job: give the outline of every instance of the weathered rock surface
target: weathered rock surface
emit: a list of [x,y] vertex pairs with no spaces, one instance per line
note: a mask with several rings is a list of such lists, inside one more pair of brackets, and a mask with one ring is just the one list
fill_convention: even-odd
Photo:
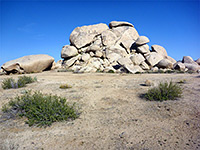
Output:
[[136,45],[141,45],[149,43],[149,41],[148,37],[144,36],[140,36],[136,41]]
[[75,65],[75,62],[79,59],[80,55],[76,55],[78,56],[71,58],[68,60],[64,61],[64,64],[66,68],[68,68],[72,66],[74,63]]
[[149,46],[146,44],[140,46],[138,46],[137,49],[138,52],[144,54],[150,53]]
[[200,66],[200,59],[199,57],[196,61],[196,64],[197,62]]
[[10,73],[26,73],[41,72],[48,69],[51,69],[52,65],[54,61],[54,58],[48,55],[42,54],[38,54],[40,55],[30,55],[26,56],[13,60],[9,61],[2,65],[2,69],[9,74]]
[[90,58],[90,54],[86,53],[85,53],[81,56],[81,60],[84,61],[84,62],[89,60]]
[[72,57],[77,55],[78,53],[77,49],[73,46],[68,45],[64,45],[66,46],[63,46],[61,53],[61,58],[65,58],[63,59],[67,58]]
[[155,52],[151,52],[146,58],[146,59],[149,65],[150,64],[152,66],[156,66],[154,65],[158,64],[158,62],[160,62],[163,58],[163,56]]
[[112,28],[122,26],[127,26],[134,27],[131,23],[127,22],[117,21],[113,21],[109,23],[109,27]]
[[167,59],[163,59],[156,65],[160,68],[164,68],[171,69],[173,68],[173,65],[171,61]]
[[173,63],[171,64],[175,64],[176,62],[176,60],[169,56],[167,56],[165,57]]
[[104,46],[110,46],[114,45],[117,39],[117,36],[115,35],[116,34],[111,31],[111,30],[107,30],[103,32],[102,32],[101,36],[102,38],[102,42]]
[[193,57],[188,56],[184,56],[182,60],[182,63],[195,63],[195,61],[191,58]]
[[140,66],[136,65],[126,65],[123,67],[129,71],[129,72],[134,74],[138,72],[144,72]]
[[[137,31],[132,24],[128,22],[118,21],[113,21],[109,23],[109,27],[105,24],[100,23],[100,24],[79,27],[73,30],[70,36],[70,45],[73,47],[64,47],[67,48],[72,48],[72,52],[67,52],[63,58],[65,59],[64,63],[67,68],[72,68],[77,72],[92,72],[96,70],[106,72],[110,70],[114,72],[132,72],[130,73],[142,72],[145,70],[155,69],[159,70],[160,69],[166,70],[167,69],[179,69],[179,63],[177,67],[173,68],[173,64],[176,64],[176,60],[171,57],[167,55],[165,48],[159,45],[151,45],[152,51],[150,51],[148,43],[150,41],[148,37],[144,36],[139,36]],[[79,58],[75,58],[78,53],[80,56]]]
[[84,26],[75,28],[72,32],[70,36],[70,40],[71,44],[75,46],[76,48],[80,48],[85,46],[89,44],[94,41],[95,36],[96,36],[106,30],[109,29],[107,25],[102,23],[99,24],[86,26]]
[[143,61],[144,63],[145,59],[142,54],[133,54],[130,58],[130,59],[134,65],[140,65]]
[[168,56],[166,51],[165,48],[159,45],[152,45],[151,47],[153,52],[156,52],[161,55],[165,57],[167,57]]
[[174,69],[181,71],[185,71],[185,66],[182,62],[178,62],[176,63],[175,63],[173,67],[174,67]]
[[200,70],[200,66],[196,64],[190,63],[184,63],[185,67],[190,71],[196,72]]

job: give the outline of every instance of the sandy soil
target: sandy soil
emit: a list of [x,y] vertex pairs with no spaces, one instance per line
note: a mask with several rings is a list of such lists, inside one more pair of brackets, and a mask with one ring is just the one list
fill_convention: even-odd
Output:
[[[30,127],[24,123],[24,119],[6,119],[2,117],[2,113],[0,110],[0,150],[19,150],[23,149],[28,150],[81,150],[85,149],[92,150],[98,149],[126,150],[130,149],[147,150],[191,150],[200,149],[200,75],[196,74],[119,74],[104,74],[100,73],[86,74],[75,74],[67,72],[60,72],[51,71],[35,74],[30,74],[30,76],[37,77],[38,83],[29,84],[26,88],[3,90],[0,86],[0,106],[6,103],[12,98],[28,89],[39,90],[45,93],[50,93],[65,97],[71,102],[76,102],[80,107],[82,112],[79,118],[73,121],[67,122],[54,123],[51,127],[44,128]],[[183,97],[175,101],[159,102],[151,102],[140,98],[140,94],[144,93],[151,87],[142,86],[146,79],[152,80],[155,85],[163,81],[172,81],[177,82],[186,78],[186,83],[182,85],[184,89],[183,92]],[[72,89],[60,89],[59,86],[65,83],[72,85]],[[3,79],[9,76],[0,76],[0,84]],[[11,75],[15,79],[20,75]]]

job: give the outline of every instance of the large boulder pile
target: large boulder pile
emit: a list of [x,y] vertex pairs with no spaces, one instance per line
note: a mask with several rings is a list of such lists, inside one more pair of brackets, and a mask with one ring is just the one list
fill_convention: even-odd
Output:
[[178,62],[174,64],[174,69],[182,71],[186,71],[199,72],[200,70],[200,58],[195,61],[191,58],[193,57],[188,56],[184,56],[182,60],[183,61],[178,61]]
[[70,36],[70,45],[64,45],[61,52],[61,56],[63,60],[62,66],[75,72],[92,72],[101,71],[106,72],[110,71],[117,72],[131,72],[129,73],[143,72],[150,69],[155,70],[156,68],[161,69],[173,69],[173,67],[176,62],[172,57],[168,56],[167,52],[163,46],[157,45],[152,45],[150,50],[149,42],[149,38],[145,36],[140,36],[137,31],[131,23],[126,22],[112,21],[108,26],[102,23],[93,25],[78,27],[73,30]]
[[45,70],[51,69],[53,66],[55,62],[54,63],[54,58],[48,55],[42,54],[38,54],[40,55],[30,55],[26,56],[13,60],[9,61],[5,63],[1,66],[2,70],[8,74],[13,73],[30,73],[41,72]]

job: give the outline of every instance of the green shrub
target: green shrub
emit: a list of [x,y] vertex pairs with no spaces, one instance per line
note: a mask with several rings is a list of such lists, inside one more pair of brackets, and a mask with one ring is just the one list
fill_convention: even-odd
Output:
[[12,78],[8,78],[3,80],[2,84],[2,88],[4,89],[17,88],[25,87],[26,84],[32,83],[38,80],[37,79],[36,77],[34,78],[27,76],[22,76],[18,78],[17,82],[14,82],[16,81]]
[[114,70],[110,70],[106,73],[115,73]]
[[66,89],[71,88],[73,87],[67,84],[63,84],[61,85],[60,86],[61,89]]
[[3,80],[2,85],[3,90],[4,89],[17,88],[17,85],[14,79],[12,78],[7,78]]
[[33,78],[29,76],[22,76],[18,78],[18,83],[20,83],[29,84],[37,81],[37,78],[35,77]]
[[158,101],[173,100],[179,97],[181,97],[182,92],[182,88],[178,84],[171,82],[170,83],[166,82],[165,83],[161,83],[156,87],[149,89],[147,93],[146,92],[145,97],[147,100],[154,101],[152,100]]
[[186,83],[186,79],[183,79],[177,82],[177,83],[181,84],[185,84]]
[[31,91],[26,91],[26,93],[21,96],[17,96],[6,105],[3,105],[2,110],[5,113],[11,113],[15,112],[14,116],[18,116],[25,117],[28,119],[26,122],[30,126],[35,125],[40,127],[45,126],[43,127],[50,126],[53,122],[66,120],[71,119],[75,119],[79,116],[75,110],[75,105],[74,103],[71,107],[66,103],[66,99],[56,96],[49,95],[45,95],[40,92],[36,92],[32,94]]

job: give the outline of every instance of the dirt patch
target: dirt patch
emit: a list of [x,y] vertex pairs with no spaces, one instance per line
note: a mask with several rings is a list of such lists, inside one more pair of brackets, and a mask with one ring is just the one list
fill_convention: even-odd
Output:
[[[79,118],[70,122],[66,122],[54,123],[51,127],[45,128],[29,127],[25,124],[23,119],[10,119],[2,117],[2,113],[0,110],[0,149],[4,150],[13,149],[25,149],[29,150],[36,149],[52,150],[75,149],[114,149],[148,149],[152,150],[157,149],[200,149],[200,79],[198,74],[124,74],[104,74],[100,73],[86,74],[75,74],[68,72],[54,72],[50,71],[36,74],[30,74],[30,76],[37,77],[38,82],[31,84],[24,88],[4,90],[0,87],[0,106],[1,106],[17,95],[22,94],[26,90],[30,89],[34,91],[39,90],[44,93],[50,93],[65,97],[71,102],[77,102],[82,112]],[[140,98],[141,94],[146,92],[151,87],[145,86],[141,86],[147,79],[152,81],[156,85],[163,81],[172,81],[176,82],[185,79],[187,83],[183,84],[183,97],[175,101],[159,102],[150,102]],[[60,89],[59,86],[67,83],[73,87],[69,89]],[[11,77],[9,76],[0,76],[0,84],[4,78]],[[20,75],[11,76],[16,79]]]

